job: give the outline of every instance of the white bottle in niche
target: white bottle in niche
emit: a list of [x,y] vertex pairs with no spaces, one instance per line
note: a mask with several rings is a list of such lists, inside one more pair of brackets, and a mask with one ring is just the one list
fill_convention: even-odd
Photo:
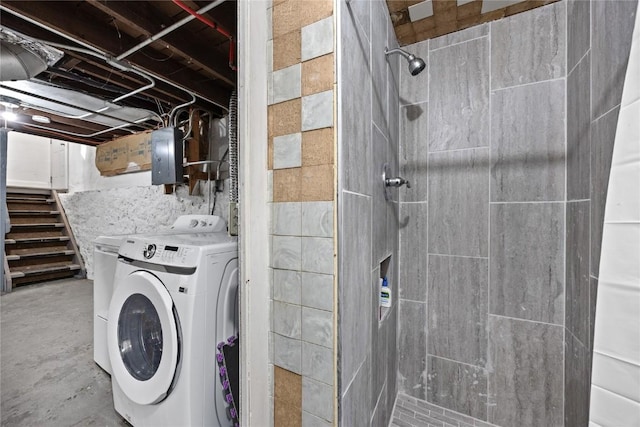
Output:
[[388,281],[386,277],[382,278],[382,282],[380,290],[380,306],[383,307],[391,307],[392,300],[391,291],[388,285]]

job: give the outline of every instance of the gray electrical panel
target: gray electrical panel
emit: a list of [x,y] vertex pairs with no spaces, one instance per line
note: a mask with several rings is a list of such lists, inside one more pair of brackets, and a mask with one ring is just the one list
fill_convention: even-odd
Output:
[[157,185],[183,183],[183,169],[182,165],[183,155],[183,147],[182,142],[183,134],[181,130],[171,127],[154,130],[151,135],[152,161],[152,184]]

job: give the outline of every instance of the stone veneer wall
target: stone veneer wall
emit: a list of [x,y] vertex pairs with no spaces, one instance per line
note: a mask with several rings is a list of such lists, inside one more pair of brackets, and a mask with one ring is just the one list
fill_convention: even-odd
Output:
[[333,0],[273,0],[270,10],[272,33],[267,47],[273,54],[268,56],[270,75],[268,99],[268,166],[272,188],[271,248],[272,296],[271,357],[274,367],[274,409],[273,424],[277,426],[332,425],[335,421],[335,347],[334,343],[335,231],[334,106],[335,76]]
[[413,78],[402,76],[402,172],[416,184],[401,199],[401,217],[410,219],[401,236],[401,294],[399,348],[414,348],[400,354],[400,392],[500,425],[538,426],[587,425],[593,323],[604,206],[622,85],[628,58],[636,1],[563,1],[492,23],[407,47],[429,61],[429,73]]
[[[400,225],[398,219],[398,189],[391,189],[392,201],[385,201],[382,173],[383,164],[388,163],[393,174],[398,174],[399,74],[407,72],[397,55],[386,58],[385,47],[398,47],[386,4],[383,0],[353,0],[339,2],[338,117],[338,219],[339,246],[338,309],[338,373],[339,426],[388,426],[396,396],[397,362],[399,355],[409,349],[395,347],[398,316],[398,238]],[[379,321],[379,277],[386,274],[392,290],[392,306]]]
[[[60,199],[79,247],[87,272],[88,278],[93,279],[93,241],[100,235],[138,234],[151,232],[170,227],[179,216],[187,214],[207,214],[209,200],[201,196],[188,196],[186,187],[179,187],[175,194],[165,195],[163,186],[139,186],[67,193],[59,193]],[[228,189],[218,195],[214,213],[228,220]]]

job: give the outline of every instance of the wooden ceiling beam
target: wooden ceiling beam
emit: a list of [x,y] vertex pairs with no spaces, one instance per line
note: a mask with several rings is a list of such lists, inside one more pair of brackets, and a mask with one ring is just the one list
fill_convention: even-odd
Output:
[[[120,40],[114,29],[95,20],[88,20],[76,2],[56,1],[33,2],[28,1],[4,0],[3,5],[7,7],[72,37],[83,41],[107,53],[115,56],[122,51],[121,46],[134,45],[135,41],[125,33]],[[127,59],[131,63],[141,68],[150,74],[162,77],[188,89],[205,100],[210,100],[217,104],[227,106],[232,88],[222,82],[214,81],[178,62],[170,59],[162,62],[155,61],[138,52]],[[58,39],[51,32],[46,36],[42,36],[42,31],[34,31],[34,26],[14,17],[9,13],[3,13],[2,22],[6,27],[15,29],[27,35],[48,40]],[[212,109],[217,110],[214,106],[207,103]],[[15,22],[22,21],[22,25]],[[65,41],[68,45],[73,43]]]
[[[141,2],[118,2],[102,0],[87,0],[87,3],[125,25],[141,33],[148,38],[162,31],[163,27],[172,24],[168,19],[161,19],[158,14],[153,12],[153,8]],[[212,77],[223,81],[231,86],[235,85],[235,76],[228,66],[220,66],[226,62],[220,60],[216,63],[210,60],[214,55],[203,56],[204,50],[194,45],[195,41],[180,35],[180,28],[173,33],[169,33],[153,44],[160,45],[172,54],[180,57],[197,67],[201,69]],[[227,58],[227,52],[218,52],[218,58]],[[209,46],[206,50],[210,51],[213,47]]]

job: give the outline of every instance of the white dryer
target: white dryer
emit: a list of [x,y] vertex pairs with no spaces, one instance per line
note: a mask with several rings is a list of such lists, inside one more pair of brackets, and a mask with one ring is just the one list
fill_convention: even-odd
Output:
[[232,426],[218,374],[216,355],[216,344],[238,333],[238,284],[237,239],[224,233],[198,233],[166,236],[129,237],[120,248],[113,293],[108,314],[107,344],[112,370],[113,399],[116,411],[134,426]]
[[[94,305],[94,361],[103,369],[111,375],[111,367],[107,347],[107,330],[109,305],[114,289],[113,284],[117,260],[118,251],[121,245],[129,235],[116,235],[114,236],[98,236],[94,242],[94,295],[93,299]],[[190,232],[220,232],[226,230],[226,222],[218,216],[193,214],[180,216],[169,229],[153,234],[162,234],[166,235]]]

